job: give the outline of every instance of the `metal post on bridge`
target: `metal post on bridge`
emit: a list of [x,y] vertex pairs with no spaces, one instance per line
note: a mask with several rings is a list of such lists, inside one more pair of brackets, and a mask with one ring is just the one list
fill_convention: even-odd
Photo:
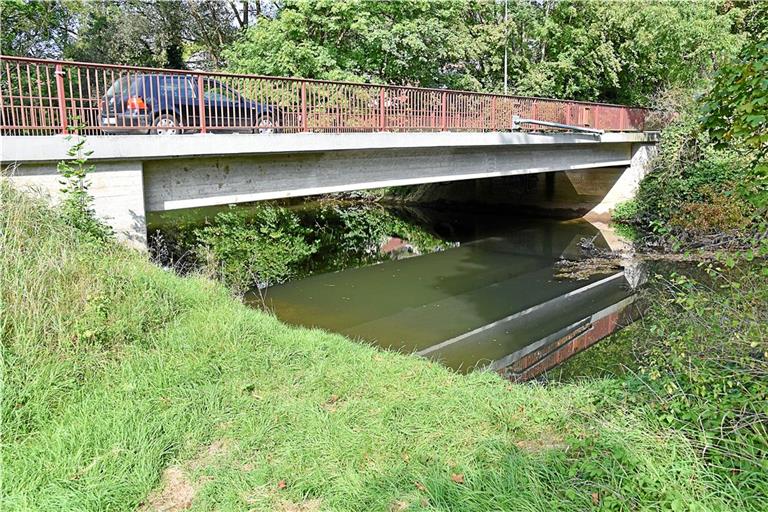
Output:
[[204,100],[204,94],[203,79],[202,75],[198,75],[197,83],[198,97],[198,105],[200,124],[200,130],[203,135],[207,132],[206,125],[206,116]]
[[380,89],[379,100],[379,131],[385,131],[386,127],[385,102],[385,90],[383,87]]
[[307,107],[307,99],[306,82],[302,80],[301,85],[301,128],[303,132],[308,132]]
[[56,64],[55,69],[55,77],[60,118],[61,134],[68,134],[67,115],[64,81],[64,72],[62,64]]
[[491,124],[490,131],[497,131],[496,123],[497,115],[496,117],[497,104],[497,100],[496,96],[493,96],[491,102]]
[[441,108],[441,131],[445,131],[447,128],[447,93],[442,91]]

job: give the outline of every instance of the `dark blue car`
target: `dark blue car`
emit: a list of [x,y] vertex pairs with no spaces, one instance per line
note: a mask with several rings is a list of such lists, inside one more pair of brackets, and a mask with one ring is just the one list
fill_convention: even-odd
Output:
[[202,103],[198,94],[199,88],[198,79],[189,75],[165,74],[129,74],[114,82],[100,102],[99,114],[102,130],[107,133],[147,133],[172,135],[200,131],[204,123],[207,132],[274,133],[279,125],[279,109],[246,98],[223,82],[207,77],[203,79]]

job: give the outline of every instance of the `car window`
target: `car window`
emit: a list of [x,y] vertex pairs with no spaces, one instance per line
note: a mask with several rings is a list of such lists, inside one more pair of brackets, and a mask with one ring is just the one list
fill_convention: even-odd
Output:
[[166,77],[161,82],[158,89],[160,94],[165,94],[178,97],[179,96],[196,97],[195,89],[189,79],[185,77],[174,76],[172,77]]
[[107,90],[106,97],[113,97],[120,93],[123,96],[129,96],[135,94],[137,86],[137,81],[135,76],[125,75],[113,83],[111,87]]
[[152,89],[157,91],[158,96],[178,98],[182,97],[193,98],[196,96],[194,87],[188,77],[180,76],[154,76],[148,78],[153,82]]
[[235,92],[224,87],[220,86],[217,86],[212,88],[205,92],[205,98],[211,101],[236,102],[239,101],[239,95]]

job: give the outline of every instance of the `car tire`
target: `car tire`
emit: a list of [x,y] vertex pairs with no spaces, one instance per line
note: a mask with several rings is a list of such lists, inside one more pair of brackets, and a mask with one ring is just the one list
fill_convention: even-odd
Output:
[[164,113],[157,116],[154,121],[151,133],[157,135],[177,135],[182,133],[181,125],[175,115],[171,113]]
[[272,115],[268,114],[262,114],[258,119],[256,125],[253,130],[253,133],[258,134],[269,134],[276,133],[276,128],[277,126],[274,119]]

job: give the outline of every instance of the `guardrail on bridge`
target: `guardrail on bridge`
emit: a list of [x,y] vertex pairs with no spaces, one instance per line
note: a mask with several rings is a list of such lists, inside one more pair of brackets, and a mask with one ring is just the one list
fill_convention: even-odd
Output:
[[643,131],[648,109],[616,105],[474,92],[224,73],[161,69],[0,56],[0,135],[49,135],[77,130],[82,134],[177,132],[331,132],[474,131],[481,132],[518,130],[513,116],[610,131]]

